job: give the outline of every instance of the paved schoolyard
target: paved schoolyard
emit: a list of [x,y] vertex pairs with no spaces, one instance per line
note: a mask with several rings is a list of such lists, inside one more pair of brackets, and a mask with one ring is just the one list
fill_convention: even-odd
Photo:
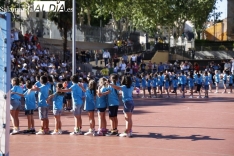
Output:
[[[128,156],[188,156],[222,156],[234,155],[234,94],[211,94],[209,99],[182,99],[178,98],[162,99],[147,99],[135,98],[135,109],[133,119],[133,138],[108,137],[76,136],[70,136],[67,131],[71,132],[74,126],[74,122],[72,114],[68,112],[64,112],[62,119],[63,130],[66,131],[65,134],[57,136],[47,135],[42,136],[32,135],[24,135],[22,134],[10,136],[10,156],[23,156],[27,155],[34,156],[61,156],[65,155],[70,156],[76,156],[81,155],[87,156],[91,155],[100,156],[117,156],[121,155]],[[121,106],[119,110],[119,132],[123,131],[125,124]],[[20,117],[20,125],[21,130],[26,129],[27,125],[27,120],[22,111]],[[88,130],[88,118],[85,111],[82,116],[83,120],[83,131]],[[53,129],[54,123],[52,113],[50,113],[50,128]],[[35,115],[36,128],[39,129],[39,122],[37,112]],[[98,123],[96,116],[96,124]],[[109,120],[108,125],[109,128]]]

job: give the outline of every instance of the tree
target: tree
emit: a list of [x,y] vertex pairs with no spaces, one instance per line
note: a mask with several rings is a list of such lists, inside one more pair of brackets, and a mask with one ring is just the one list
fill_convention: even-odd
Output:
[[[62,36],[64,43],[63,41],[63,46],[64,58],[65,60],[65,54],[67,50],[67,41],[68,33],[72,28],[72,12],[49,12],[48,15],[48,19],[54,22],[57,26],[57,27],[59,30]],[[68,0],[70,1],[65,1],[66,10],[68,8],[72,8],[72,1]],[[76,8],[79,8],[78,3],[76,3]]]

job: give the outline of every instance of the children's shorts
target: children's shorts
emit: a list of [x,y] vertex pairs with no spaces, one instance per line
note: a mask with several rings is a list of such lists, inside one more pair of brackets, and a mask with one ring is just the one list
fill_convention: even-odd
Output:
[[25,115],[33,115],[34,114],[34,110],[25,110]]
[[97,108],[98,112],[105,112],[107,108],[105,107],[103,108]]
[[82,106],[82,104],[75,104],[77,105],[73,105],[73,114],[74,116],[81,115],[82,110],[81,112]]
[[152,91],[151,90],[151,87],[148,87],[148,92]]
[[232,84],[229,84],[229,86],[232,86]]
[[48,107],[38,107],[39,119],[48,119]]
[[53,114],[54,116],[61,115],[62,114],[62,110],[53,110]]
[[126,113],[131,112],[132,113],[134,109],[134,103],[131,99],[131,101],[125,101],[124,103],[124,107],[123,112]]
[[206,90],[210,89],[209,88],[209,85],[205,85],[204,88]]
[[177,87],[174,87],[174,92],[178,91],[177,90]]
[[226,80],[223,80],[223,84],[226,84]]
[[201,87],[201,85],[199,84],[197,84],[197,91],[200,91]]
[[119,106],[117,105],[115,106],[109,106],[109,117],[117,117],[118,111]]
[[21,101],[17,99],[11,99],[10,106],[10,110],[20,110],[21,105]]
[[181,84],[181,89],[183,92],[186,86],[185,84]]

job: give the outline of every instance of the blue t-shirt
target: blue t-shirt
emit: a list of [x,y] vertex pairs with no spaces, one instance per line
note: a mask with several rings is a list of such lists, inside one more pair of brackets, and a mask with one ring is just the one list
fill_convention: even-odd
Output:
[[[71,81],[68,81],[67,84],[67,88],[69,88],[73,85]],[[67,94],[71,94],[71,92],[67,92]]]
[[188,82],[189,87],[194,87],[195,79],[194,78],[190,78],[189,77]]
[[147,87],[151,87],[151,83],[152,81],[153,80],[149,79],[147,81]]
[[164,82],[164,76],[162,75],[163,76],[159,76],[159,82],[158,82],[160,86],[163,86]]
[[227,79],[227,74],[224,74],[223,76],[223,80],[226,81]]
[[[23,90],[20,86],[16,86],[16,85],[12,87],[11,90],[12,92],[16,92],[20,94],[23,94]],[[11,94],[11,99],[18,100],[22,99],[20,98],[22,97],[16,94]]]
[[199,77],[197,77],[197,83],[198,85],[202,85],[202,80],[203,80],[201,76]]
[[78,86],[79,85],[74,83],[70,88],[72,90],[71,93],[73,105],[82,105],[83,104],[82,95],[82,89]]
[[122,101],[124,102],[128,101],[132,101],[133,100],[132,93],[134,89],[134,87],[127,88],[124,84],[123,86],[120,86],[122,91]]
[[[88,87],[88,84],[87,83],[83,83],[83,86],[86,91]],[[82,97],[84,97],[85,96],[85,92],[82,91]]]
[[219,74],[215,74],[214,78],[215,76],[214,80],[215,78],[215,82],[219,83],[220,79],[220,78]]
[[186,76],[185,75],[181,75],[179,78],[179,81],[181,85],[185,85],[187,82]]
[[110,90],[110,93],[107,95],[108,103],[109,106],[118,106],[119,104],[119,98],[118,94],[119,92],[117,90],[110,86],[108,86],[107,90]]
[[233,75],[229,75],[229,84],[233,84]]
[[25,103],[25,110],[34,110],[36,108],[36,104],[35,91],[28,90],[24,93]]
[[178,79],[173,79],[172,82],[174,88],[177,88],[178,86]]
[[62,95],[60,95],[56,93],[52,94],[54,95],[53,100],[53,110],[62,110],[63,108],[63,100],[64,96]]
[[209,82],[212,82],[212,74],[209,74],[208,76]]
[[86,100],[85,101],[84,110],[89,111],[91,111],[95,110],[95,102],[94,93],[91,93],[93,92],[89,89],[87,89],[85,93],[85,98]]
[[204,84],[205,86],[209,85],[209,77],[208,76],[204,76]]
[[[96,99],[96,107],[99,108],[106,108],[108,104],[107,103],[107,95],[104,95],[100,97],[97,96]],[[100,90],[102,94],[103,93],[107,91],[107,88],[106,87],[102,87]]]
[[165,79],[164,82],[165,89],[166,87],[168,90],[169,86],[169,79]]
[[40,90],[38,94],[38,106],[41,107],[47,107],[48,105],[46,102],[47,99],[49,95],[49,91],[50,89],[48,85],[41,85],[43,86],[39,87]]
[[136,77],[135,80],[135,87],[140,87],[140,79]]
[[157,87],[158,85],[158,77],[155,77],[153,80],[153,84],[152,85],[153,87]]
[[144,78],[142,78],[141,84],[142,82],[142,87],[146,87],[146,79]]

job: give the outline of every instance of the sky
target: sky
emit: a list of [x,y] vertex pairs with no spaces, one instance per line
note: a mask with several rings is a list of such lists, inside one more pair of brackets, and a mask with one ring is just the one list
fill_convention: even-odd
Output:
[[226,18],[227,16],[227,0],[221,0],[223,1],[219,0],[218,0],[217,5],[216,3],[217,9],[216,11],[218,12],[222,12],[221,17],[220,15],[219,19],[221,19],[221,20]]

